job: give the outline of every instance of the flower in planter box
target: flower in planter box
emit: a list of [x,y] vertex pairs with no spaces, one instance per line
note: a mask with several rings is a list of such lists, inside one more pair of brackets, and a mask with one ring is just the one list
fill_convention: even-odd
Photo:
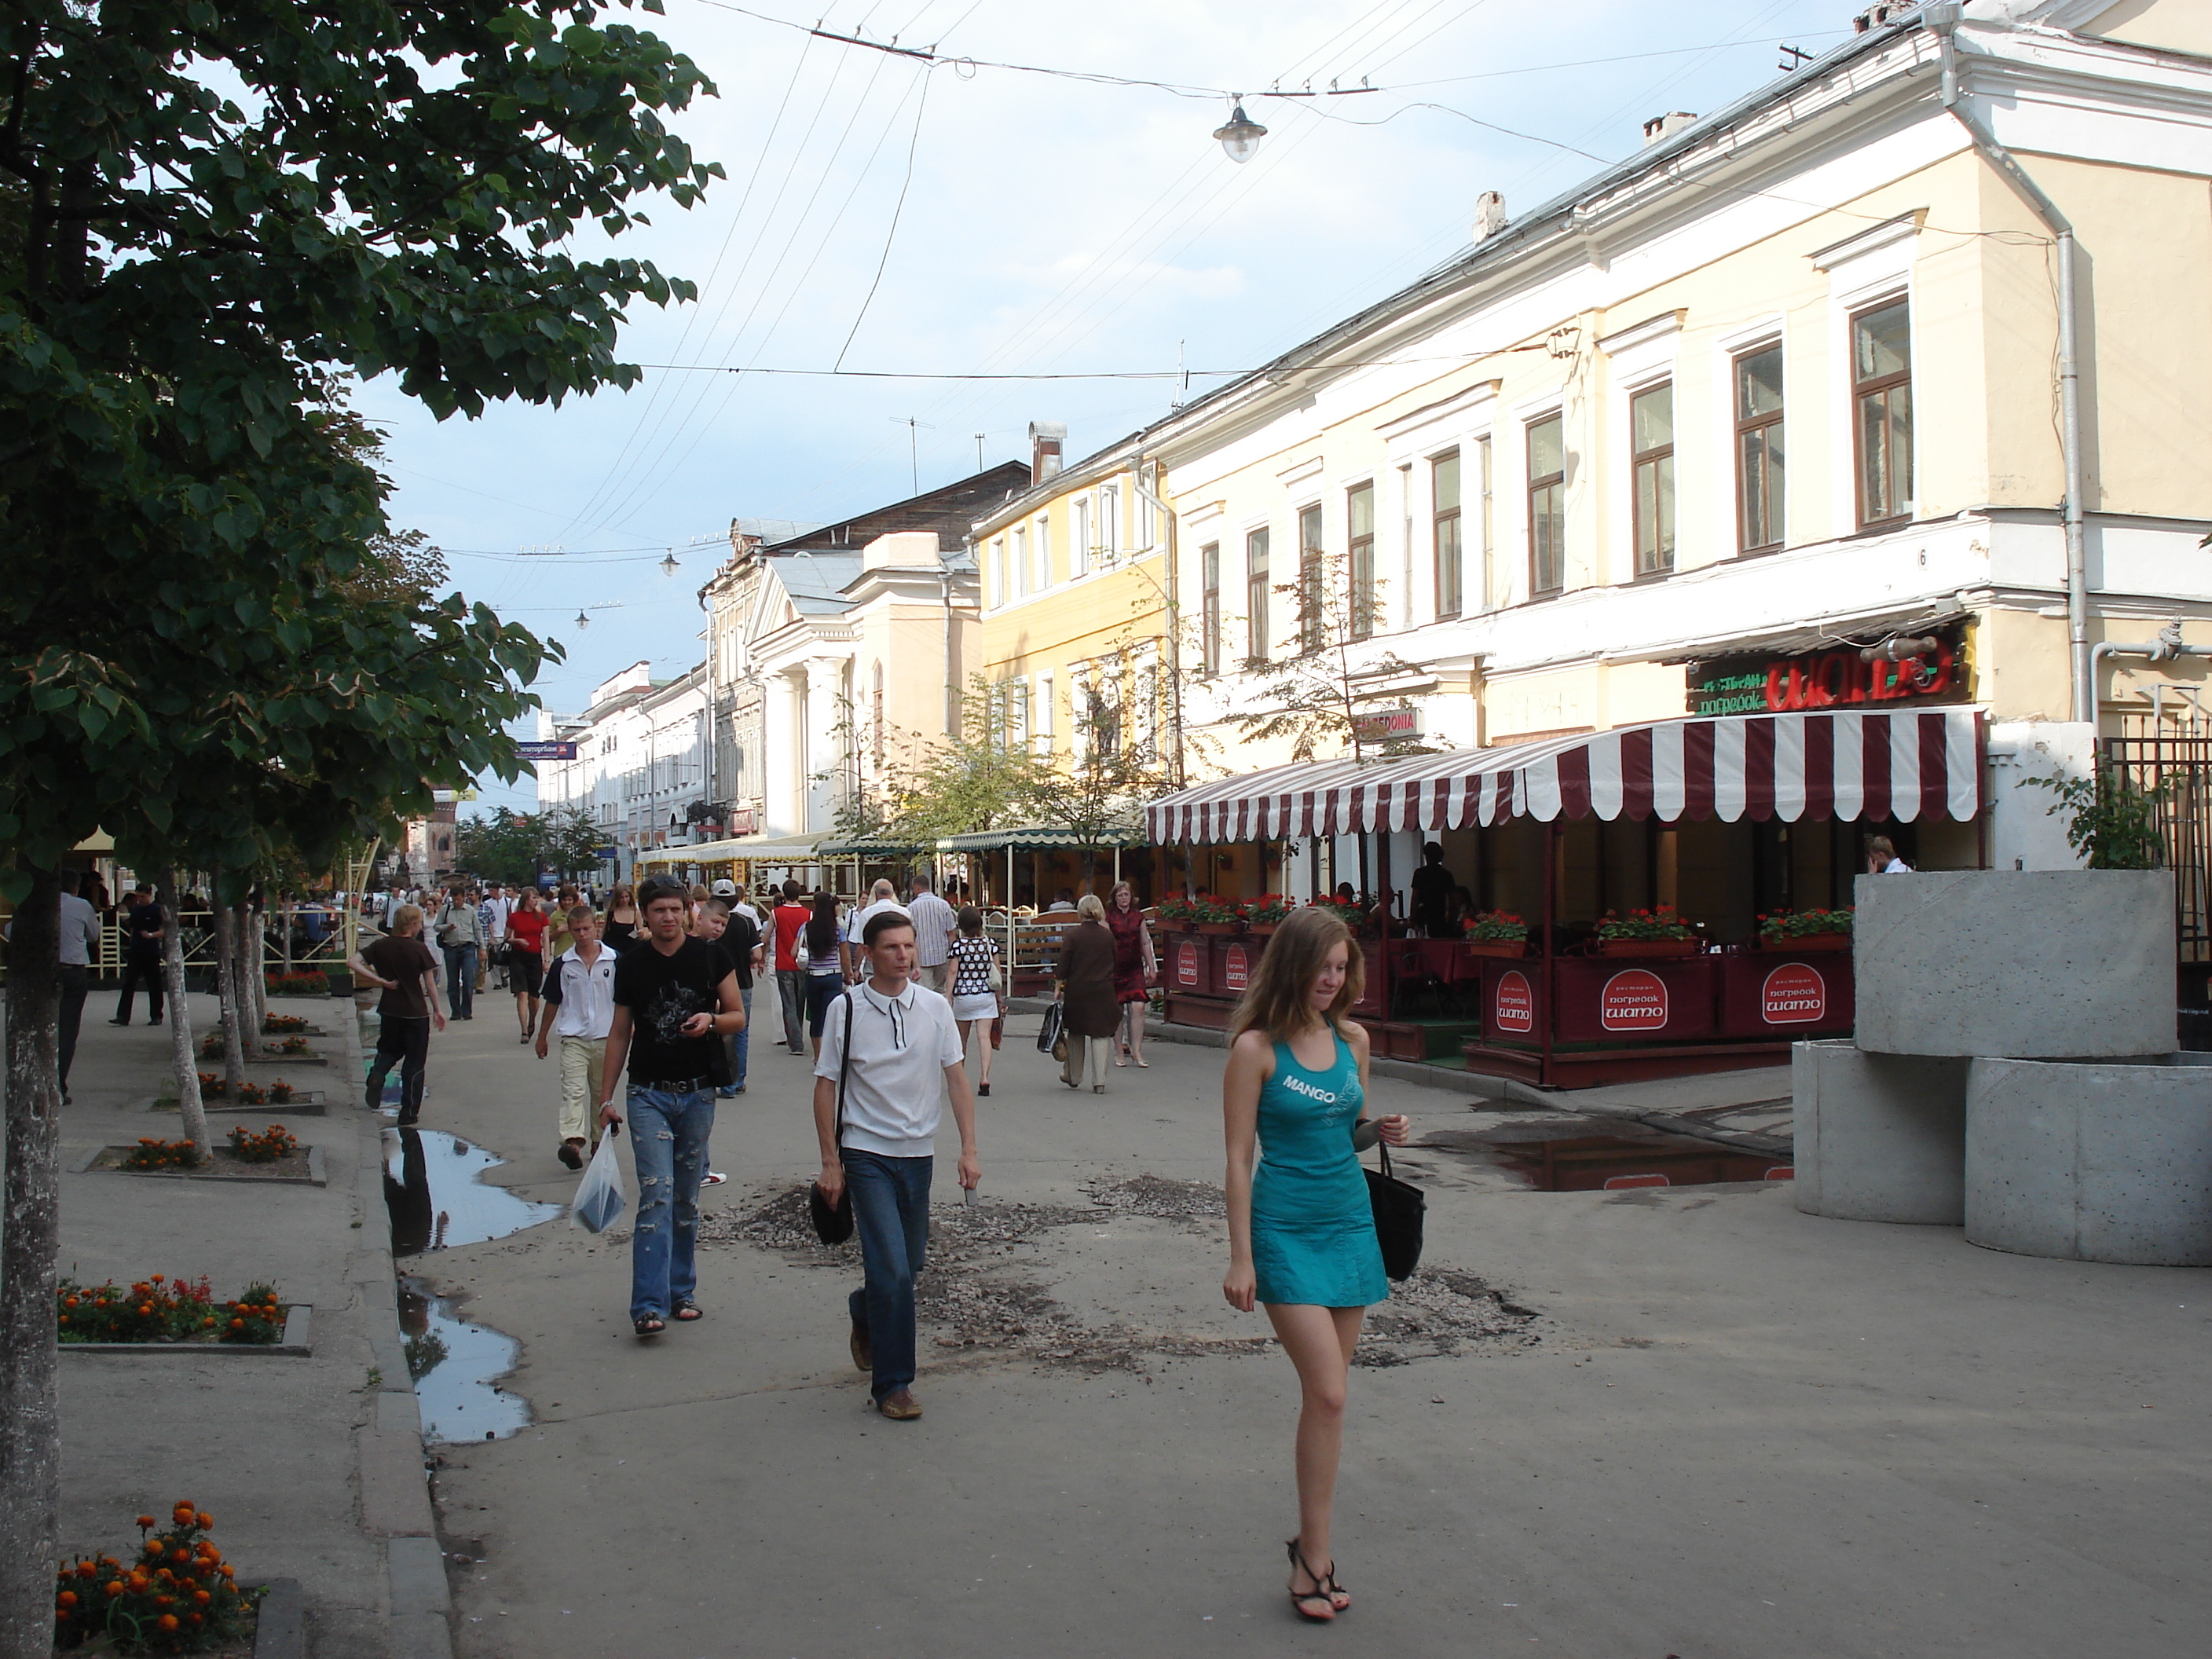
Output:
[[1195,900],[1194,912],[1195,920],[1203,924],[1234,924],[1241,919],[1242,906],[1239,902],[1223,898],[1214,894],[1200,894]]
[[1699,938],[1696,929],[1680,917],[1672,905],[1662,905],[1654,909],[1636,909],[1625,917],[1608,910],[1599,922],[1597,936],[1601,941],[1669,940],[1694,940]]
[[1494,910],[1479,913],[1468,918],[1464,925],[1465,938],[1476,942],[1507,942],[1525,941],[1528,934],[1528,926],[1522,918],[1509,913]]
[[1812,908],[1771,913],[1759,916],[1759,935],[1764,941],[1781,941],[1823,935],[1850,935],[1853,933],[1854,912],[1850,908],[1835,909]]
[[1291,908],[1290,902],[1281,894],[1266,894],[1256,899],[1244,902],[1239,908],[1242,918],[1248,925],[1271,925],[1279,923],[1287,917]]
[[1170,895],[1161,899],[1156,907],[1156,919],[1163,923],[1187,923],[1195,920],[1195,906],[1188,898],[1177,895]]

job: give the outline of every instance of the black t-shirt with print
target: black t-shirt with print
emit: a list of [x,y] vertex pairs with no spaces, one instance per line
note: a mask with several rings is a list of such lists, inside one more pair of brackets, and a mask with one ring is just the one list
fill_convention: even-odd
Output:
[[680,1035],[684,1022],[697,1012],[714,1012],[719,1006],[717,986],[734,970],[730,957],[720,944],[687,937],[672,954],[665,955],[648,942],[641,942],[618,954],[612,991],[614,1005],[630,1010],[633,1025],[626,1073],[631,1083],[651,1084],[705,1078],[713,1075],[718,1037],[711,1030],[697,1037]]

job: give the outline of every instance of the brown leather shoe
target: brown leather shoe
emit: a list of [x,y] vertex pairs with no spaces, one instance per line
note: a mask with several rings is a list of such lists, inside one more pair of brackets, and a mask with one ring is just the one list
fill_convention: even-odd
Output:
[[855,1328],[850,1334],[850,1352],[857,1370],[865,1374],[872,1374],[873,1370],[871,1339],[866,1329]]
[[900,1388],[877,1402],[879,1412],[886,1418],[902,1421],[919,1419],[922,1413],[922,1408],[908,1389]]

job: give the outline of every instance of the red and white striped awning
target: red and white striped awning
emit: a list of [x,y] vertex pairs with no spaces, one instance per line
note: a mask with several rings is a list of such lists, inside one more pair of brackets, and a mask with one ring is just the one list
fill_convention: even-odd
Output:
[[1369,831],[1486,826],[1514,817],[1738,820],[1973,818],[1982,805],[1983,717],[1971,708],[1911,712],[1790,714],[1680,720],[1544,740],[1500,750],[1456,751],[1362,766],[1348,760],[1295,765],[1194,787],[1150,806],[1146,823],[1153,844],[1237,842]]

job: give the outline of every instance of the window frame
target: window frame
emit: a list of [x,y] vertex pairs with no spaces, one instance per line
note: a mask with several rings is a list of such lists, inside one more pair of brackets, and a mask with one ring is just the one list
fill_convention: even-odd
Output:
[[[1738,556],[1758,556],[1780,550],[1786,545],[1786,446],[1778,465],[1774,459],[1776,443],[1787,444],[1788,370],[1781,339],[1771,339],[1740,349],[1729,356],[1729,381]],[[1772,354],[1782,367],[1782,395],[1774,410],[1762,414],[1745,415],[1744,374],[1750,362]],[[1745,441],[1755,433],[1760,435],[1760,495],[1776,534],[1770,539],[1752,542],[1747,509],[1749,474],[1745,464]],[[1779,440],[1766,436],[1771,430],[1782,433]]]
[[[1556,597],[1565,592],[1565,452],[1563,411],[1554,410],[1524,422],[1523,433],[1527,466],[1526,505],[1528,515],[1529,594],[1532,601]],[[1559,529],[1556,544],[1551,550],[1557,580],[1548,586],[1539,581],[1540,553],[1539,546],[1539,495],[1556,491],[1554,514]],[[1534,473],[1535,431],[1547,424],[1559,426],[1560,465],[1559,471],[1540,476]]]
[[[1466,611],[1464,514],[1465,471],[1463,449],[1456,447],[1429,457],[1432,568],[1437,620],[1458,620]],[[1441,507],[1440,472],[1447,462],[1454,467],[1455,483],[1453,506]],[[1452,547],[1448,560],[1445,547],[1448,531]]]
[[1220,544],[1218,540],[1204,544],[1200,550],[1201,584],[1200,623],[1201,667],[1204,674],[1210,678],[1219,673],[1222,638],[1222,611],[1220,586]]
[[1030,560],[1027,525],[1016,525],[1011,528],[1009,538],[1015,598],[1027,598],[1035,591],[1032,585],[1034,574]]
[[1248,662],[1264,663],[1270,659],[1271,526],[1262,525],[1246,531],[1245,544]]
[[[1374,553],[1375,544],[1376,489],[1372,479],[1347,487],[1344,493],[1346,526],[1347,533],[1346,594],[1349,609],[1346,629],[1352,641],[1363,641],[1376,633]],[[1358,532],[1356,500],[1364,494],[1367,528],[1364,534]]]
[[[1673,574],[1674,569],[1679,518],[1674,507],[1676,413],[1674,406],[1674,381],[1670,375],[1627,390],[1629,434],[1632,580],[1648,581]],[[1646,568],[1644,550],[1646,516],[1644,483],[1646,469],[1651,470],[1655,481],[1655,508],[1657,496],[1656,481],[1663,476],[1668,511],[1665,514],[1663,563],[1655,545],[1654,562]],[[1635,446],[1636,409],[1640,401],[1663,392],[1668,405],[1668,436],[1665,441],[1639,451]]]
[[1299,508],[1296,520],[1298,544],[1297,588],[1298,654],[1312,654],[1322,648],[1321,624],[1325,576],[1325,515],[1320,501]]
[[1071,501],[1072,527],[1070,556],[1071,578],[1086,575],[1091,568],[1091,547],[1093,513],[1092,502],[1087,495],[1079,495]]
[[[1845,341],[1850,398],[1850,407],[1854,459],[1854,496],[1857,528],[1863,531],[1886,529],[1911,523],[1917,479],[1913,438],[1908,438],[1905,453],[1905,488],[1898,495],[1899,512],[1869,517],[1868,457],[1864,436],[1864,408],[1869,398],[1891,392],[1901,386],[1905,389],[1907,416],[1917,438],[1917,412],[1912,406],[1913,321],[1909,294],[1899,293],[1852,308],[1846,319]],[[1892,310],[1902,311],[1905,317],[1905,349],[1902,369],[1863,380],[1859,378],[1857,342],[1860,327],[1867,319]],[[1890,447],[1888,475],[1894,483],[1897,474],[1893,446]]]

